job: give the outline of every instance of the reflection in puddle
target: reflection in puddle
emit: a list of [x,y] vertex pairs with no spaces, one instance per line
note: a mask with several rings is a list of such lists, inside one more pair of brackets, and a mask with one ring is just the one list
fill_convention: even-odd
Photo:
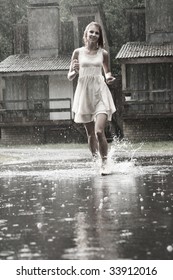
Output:
[[112,175],[103,177],[99,176],[99,164],[94,165],[89,159],[82,159],[73,156],[70,160],[65,159],[57,160],[42,160],[1,165],[0,182],[0,259],[123,259],[173,259],[173,226],[172,219],[173,209],[172,205],[173,197],[172,182],[173,172],[171,162],[163,160],[156,164],[152,162],[137,162],[133,160],[120,162],[113,159],[111,163],[113,171]]

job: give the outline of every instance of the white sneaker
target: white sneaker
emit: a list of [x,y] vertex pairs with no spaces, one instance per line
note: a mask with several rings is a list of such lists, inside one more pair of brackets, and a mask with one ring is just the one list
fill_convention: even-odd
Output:
[[103,176],[110,175],[111,174],[111,170],[109,166],[108,167],[108,163],[103,163],[100,170],[100,174]]

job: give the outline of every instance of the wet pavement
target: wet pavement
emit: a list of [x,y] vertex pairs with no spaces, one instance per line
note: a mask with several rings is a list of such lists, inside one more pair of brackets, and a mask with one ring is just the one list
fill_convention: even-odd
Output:
[[110,166],[113,172],[111,175],[103,177],[99,175],[100,162],[93,163],[87,148],[71,149],[40,147],[26,148],[0,148],[0,259],[45,260],[61,260],[65,259],[76,260],[83,260],[134,259],[143,259],[147,260],[158,259],[173,259],[173,178],[172,155],[162,156],[158,155],[148,155],[140,153],[140,149],[126,152],[121,148],[113,147],[110,152]]

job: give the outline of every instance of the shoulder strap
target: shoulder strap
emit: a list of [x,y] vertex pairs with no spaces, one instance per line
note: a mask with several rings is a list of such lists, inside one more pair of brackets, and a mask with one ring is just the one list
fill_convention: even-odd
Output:
[[81,57],[84,52],[84,47],[79,47],[81,48],[78,48],[79,51],[78,56],[78,60],[80,57],[80,55]]

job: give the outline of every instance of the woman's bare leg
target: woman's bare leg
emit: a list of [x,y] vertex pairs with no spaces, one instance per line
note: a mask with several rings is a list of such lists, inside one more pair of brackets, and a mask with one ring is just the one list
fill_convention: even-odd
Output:
[[107,115],[103,113],[101,113],[96,116],[95,129],[95,133],[98,140],[98,142],[99,152],[103,162],[107,160],[108,149],[108,145],[107,140],[105,134],[105,127],[107,119]]
[[88,142],[89,148],[93,156],[97,156],[98,152],[98,143],[95,132],[95,126],[94,122],[89,122],[91,123],[85,123],[84,126],[87,134],[88,140]]

